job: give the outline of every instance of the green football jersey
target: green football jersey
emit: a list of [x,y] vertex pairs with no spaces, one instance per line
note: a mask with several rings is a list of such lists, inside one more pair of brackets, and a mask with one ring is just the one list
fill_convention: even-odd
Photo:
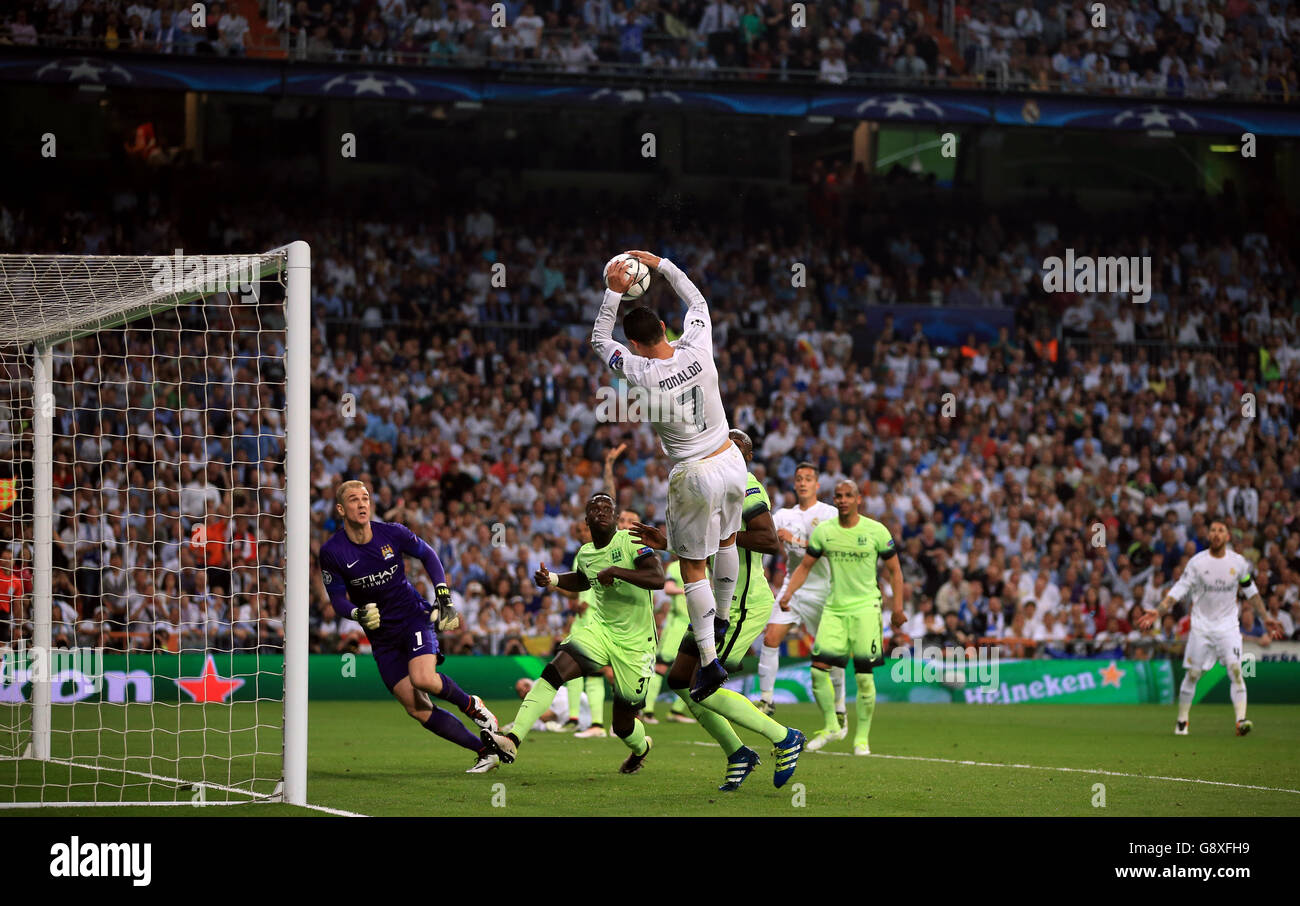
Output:
[[852,613],[866,607],[881,607],[882,598],[877,579],[877,563],[880,555],[895,551],[894,542],[887,528],[882,523],[860,514],[857,523],[851,527],[842,527],[838,518],[819,523],[813,531],[808,544],[808,552],[814,555],[827,557],[831,571],[831,588],[824,613]]
[[[772,604],[774,597],[763,571],[761,553],[739,549],[739,570],[733,597],[733,608],[743,599],[747,606],[751,604]],[[748,531],[750,521],[764,512],[770,512],[770,500],[762,484],[749,472],[742,511],[743,528]]]
[[609,586],[602,585],[595,577],[604,569],[611,566],[635,570],[635,561],[646,554],[655,555],[652,549],[635,541],[627,530],[619,530],[605,547],[597,549],[591,541],[580,547],[574,561],[574,569],[587,577],[595,596],[594,617],[614,638],[640,644],[655,638],[655,624],[652,592],[621,580],[616,580]]
[[[686,596],[682,594],[669,596],[670,608],[667,619],[671,620],[678,619],[689,619]],[[673,581],[680,587],[684,588],[685,584],[682,578],[680,560],[675,560],[666,566],[665,571],[668,578]]]

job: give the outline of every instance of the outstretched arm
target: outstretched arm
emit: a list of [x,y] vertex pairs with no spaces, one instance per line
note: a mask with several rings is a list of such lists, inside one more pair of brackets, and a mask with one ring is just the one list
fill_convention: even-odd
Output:
[[589,589],[590,585],[585,575],[577,571],[565,573],[551,573],[543,563],[534,574],[534,582],[539,588],[558,587],[561,591],[577,593]]
[[609,276],[610,287],[605,290],[590,340],[593,349],[603,362],[617,374],[623,375],[625,362],[632,357],[632,353],[624,346],[613,339],[613,330],[616,320],[622,294],[630,283],[630,276],[623,271]]
[[629,251],[628,254],[660,273],[668,282],[674,291],[688,306],[684,319],[682,335],[678,341],[678,347],[698,346],[712,351],[712,332],[710,312],[707,302],[693,282],[670,260],[642,251]]

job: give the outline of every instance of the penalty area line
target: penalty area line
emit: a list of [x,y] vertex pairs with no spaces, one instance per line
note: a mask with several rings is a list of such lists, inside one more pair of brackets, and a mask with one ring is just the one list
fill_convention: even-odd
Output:
[[[1160,781],[1200,784],[1241,789],[1284,793],[1300,795],[1300,790],[1191,778],[1137,774],[1098,769],[1087,769],[1011,763],[999,763],[949,759],[935,757],[881,754],[874,753],[864,757],[970,766],[991,767],[1087,774]],[[847,757],[859,757],[846,752],[831,752],[819,751],[808,754]],[[690,740],[691,745],[717,747],[716,743]]]

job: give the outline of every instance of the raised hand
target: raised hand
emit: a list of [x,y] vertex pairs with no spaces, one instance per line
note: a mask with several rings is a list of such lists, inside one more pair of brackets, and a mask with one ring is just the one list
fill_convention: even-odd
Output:
[[630,533],[636,540],[656,550],[667,550],[666,533],[653,525],[637,522],[632,525]]
[[538,587],[545,588],[550,585],[550,574],[545,564],[540,564],[534,575],[534,582]]
[[661,261],[661,257],[649,252],[637,250],[629,250],[624,253],[643,263],[652,270],[658,270]]
[[605,276],[608,288],[621,294],[625,294],[631,285],[632,281],[631,264],[625,259],[608,264]]

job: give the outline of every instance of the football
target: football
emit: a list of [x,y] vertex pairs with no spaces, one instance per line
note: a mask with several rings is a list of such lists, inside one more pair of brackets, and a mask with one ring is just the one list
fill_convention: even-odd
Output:
[[608,289],[611,270],[625,261],[632,262],[632,281],[626,292],[622,294],[622,300],[629,301],[640,297],[650,288],[651,274],[649,269],[645,264],[626,254],[619,254],[606,263],[604,274],[605,282]]

